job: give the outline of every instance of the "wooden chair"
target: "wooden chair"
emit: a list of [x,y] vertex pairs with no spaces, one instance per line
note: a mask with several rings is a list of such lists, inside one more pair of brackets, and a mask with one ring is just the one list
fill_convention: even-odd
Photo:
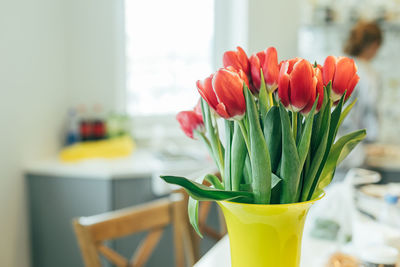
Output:
[[[161,237],[166,226],[172,223],[173,227],[175,261],[177,267],[185,267],[185,255],[188,265],[193,266],[195,259],[195,254],[192,245],[185,212],[186,204],[182,194],[172,194],[171,197],[154,201],[150,203],[130,208],[88,217],[81,217],[73,221],[73,224],[86,267],[101,267],[100,253],[112,263],[119,267],[139,267],[144,266]],[[143,240],[130,260],[125,258],[104,244],[105,241],[114,239],[144,231],[148,231],[147,237]]]

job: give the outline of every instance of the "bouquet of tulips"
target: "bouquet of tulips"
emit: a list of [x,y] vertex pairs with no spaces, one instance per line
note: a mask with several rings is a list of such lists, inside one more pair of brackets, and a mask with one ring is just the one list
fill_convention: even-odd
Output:
[[[223,57],[223,68],[203,80],[196,82],[201,99],[194,110],[180,112],[176,117],[188,137],[203,140],[220,172],[220,178],[212,174],[205,175],[204,179],[207,183],[198,183],[182,177],[172,176],[161,176],[166,182],[182,186],[190,194],[189,207],[189,215],[192,226],[197,230],[197,219],[198,201],[205,200],[221,201],[226,200],[244,203],[267,204],[292,203],[311,200],[322,193],[323,188],[331,182],[337,166],[366,135],[366,130],[360,130],[347,134],[336,139],[338,129],[356,102],[347,103],[359,79],[354,61],[346,57],[327,56],[324,65],[312,64],[303,58],[295,58],[278,62],[277,51],[272,47],[248,57],[242,48],[238,47],[236,51],[226,51]],[[223,119],[225,135],[223,142],[220,137],[221,130],[216,123],[218,119]]]

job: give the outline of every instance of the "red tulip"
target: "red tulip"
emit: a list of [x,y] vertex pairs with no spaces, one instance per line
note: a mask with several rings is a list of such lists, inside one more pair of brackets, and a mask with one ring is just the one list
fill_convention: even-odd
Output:
[[194,131],[196,130],[200,132],[204,132],[204,124],[202,119],[198,115],[195,111],[182,111],[177,114],[176,118],[180,124],[181,127],[185,134],[189,137],[193,139],[194,139]]
[[[304,59],[298,58],[294,58],[283,63],[280,70],[278,90],[278,95],[283,105],[288,108],[296,112],[303,110],[307,105],[312,98],[316,91],[317,81],[312,65]],[[315,95],[314,98],[315,101]]]
[[346,57],[342,57],[328,56],[325,61],[322,72],[323,72],[323,81],[326,86],[330,81],[332,84],[331,98],[334,102],[339,100],[347,89],[346,97],[345,101],[349,98],[359,80],[359,76],[357,74],[357,67],[353,59]]
[[243,92],[243,85],[244,81],[237,72],[222,68],[212,75],[203,81],[197,81],[196,85],[200,94],[209,105],[213,109],[222,117],[226,119],[241,119],[245,112],[246,107]]
[[269,48],[261,52],[252,55],[249,60],[250,60],[251,71],[252,81],[257,93],[259,92],[261,84],[261,80],[260,69],[262,69],[267,90],[267,91],[271,93],[275,91],[278,85],[279,71],[279,66],[277,56],[277,50],[273,47],[269,47]]
[[237,71],[242,70],[246,75],[250,75],[250,70],[249,61],[247,56],[245,52],[242,48],[238,46],[236,51],[228,51],[224,53],[223,58],[223,65],[225,68],[230,66],[234,67]]
[[323,103],[324,93],[324,87],[321,68],[320,66],[314,68],[314,78],[312,79],[316,80],[316,86],[315,90],[312,90],[311,96],[305,108],[300,111],[304,115],[308,114],[311,110],[313,106],[317,96],[319,96],[317,105],[316,109],[317,113],[320,110]]
[[250,85],[249,80],[247,76],[242,70],[238,70],[231,66],[229,66],[224,69],[226,69],[233,72],[237,73],[239,76],[244,82],[249,89],[251,87],[251,83]]
[[199,99],[196,105],[193,110],[199,118],[203,121],[203,117],[201,103],[201,99]]

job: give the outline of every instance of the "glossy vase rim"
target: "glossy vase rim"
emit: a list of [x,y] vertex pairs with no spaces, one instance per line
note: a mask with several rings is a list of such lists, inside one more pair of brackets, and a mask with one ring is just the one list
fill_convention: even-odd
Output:
[[282,203],[276,204],[260,204],[248,203],[244,203],[229,201],[224,200],[222,201],[216,201],[219,202],[234,204],[237,204],[245,206],[260,207],[278,207],[290,206],[308,204],[312,204],[320,200],[326,195],[325,191],[323,191],[319,196],[311,200],[306,201],[302,202],[287,203],[281,204]]

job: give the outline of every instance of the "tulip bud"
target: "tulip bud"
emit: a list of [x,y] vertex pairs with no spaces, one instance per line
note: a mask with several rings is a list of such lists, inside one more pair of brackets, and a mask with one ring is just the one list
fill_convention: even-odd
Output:
[[315,102],[317,96],[319,96],[318,99],[317,107],[316,108],[316,113],[320,110],[323,103],[324,93],[324,86],[323,81],[321,68],[319,67],[314,67],[314,77],[313,77],[315,85],[315,90],[312,90],[310,99],[308,103],[305,108],[301,110],[302,115],[307,115],[311,110]]
[[[288,108],[296,112],[300,111],[304,109],[315,94],[316,86],[318,81],[316,77],[312,66],[309,62],[304,59],[299,58],[295,58],[285,62],[282,64],[279,76],[278,95],[283,105]],[[314,98],[315,101],[315,95]]]
[[199,99],[196,105],[193,110],[199,118],[199,119],[203,121],[203,117],[201,103],[201,99]]
[[270,47],[264,51],[252,55],[249,60],[250,61],[252,81],[257,94],[259,92],[261,84],[260,70],[262,69],[267,90],[270,93],[274,92],[277,89],[279,76],[279,68],[276,49],[274,47]]
[[176,116],[177,121],[179,122],[182,129],[187,136],[193,139],[194,139],[194,131],[205,132],[203,120],[194,111],[181,111],[183,112],[179,112]]
[[200,94],[209,105],[213,109],[222,117],[226,119],[241,119],[245,112],[246,106],[243,91],[243,85],[244,81],[237,72],[224,68],[223,68],[203,81],[197,81],[197,87]]
[[237,71],[242,70],[246,75],[250,75],[250,70],[249,61],[247,56],[245,52],[242,48],[238,46],[236,51],[228,51],[224,53],[223,58],[223,66],[226,68],[230,66],[231,66],[237,70]]
[[330,82],[332,83],[331,99],[335,102],[339,100],[346,91],[345,101],[349,98],[353,91],[359,80],[359,76],[357,74],[357,67],[353,59],[346,57],[342,57],[328,56],[325,61],[322,71],[323,79],[325,86]]
[[215,74],[211,74],[210,76],[203,80],[204,81],[199,80],[195,83],[201,96],[208,104],[213,110],[216,110],[218,103],[217,97],[212,86],[212,80]]

